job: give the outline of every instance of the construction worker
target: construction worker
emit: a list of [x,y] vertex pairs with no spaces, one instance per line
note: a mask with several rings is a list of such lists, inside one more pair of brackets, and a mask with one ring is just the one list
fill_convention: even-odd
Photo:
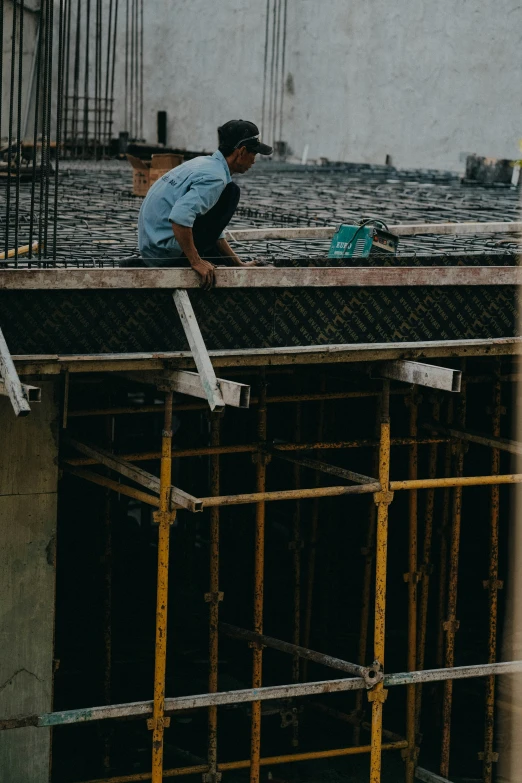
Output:
[[242,262],[224,238],[224,231],[234,214],[240,198],[240,189],[232,179],[232,174],[245,173],[253,166],[257,154],[270,155],[273,149],[260,141],[258,127],[253,123],[241,120],[232,120],[218,128],[219,148],[213,155],[197,157],[169,171],[150,188],[141,206],[138,225],[138,242],[143,261],[147,266],[176,267],[190,266],[200,275],[203,287],[209,290],[215,282],[215,263],[244,267],[255,266],[258,261]]

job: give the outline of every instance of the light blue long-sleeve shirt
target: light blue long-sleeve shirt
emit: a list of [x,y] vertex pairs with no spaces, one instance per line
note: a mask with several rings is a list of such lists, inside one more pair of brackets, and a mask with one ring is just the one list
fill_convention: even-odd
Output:
[[197,216],[205,214],[215,205],[227,184],[232,181],[227,161],[221,152],[217,151],[211,156],[201,156],[186,162],[168,172],[151,186],[141,206],[138,223],[138,243],[142,258],[163,259],[180,257],[182,251],[173,234],[172,222],[187,227],[192,227]]

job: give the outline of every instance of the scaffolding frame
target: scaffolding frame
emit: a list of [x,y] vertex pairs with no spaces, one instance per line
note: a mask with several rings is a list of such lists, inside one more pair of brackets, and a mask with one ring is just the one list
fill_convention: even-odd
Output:
[[[406,783],[411,783],[416,775],[418,750],[416,739],[419,727],[422,683],[444,681],[444,712],[449,725],[452,706],[452,684],[456,678],[487,677],[485,733],[483,758],[485,783],[490,783],[495,755],[493,751],[494,676],[522,671],[522,661],[496,663],[497,590],[503,585],[498,579],[499,485],[522,483],[522,474],[500,474],[499,451],[514,451],[513,442],[500,439],[501,385],[516,379],[518,375],[501,376],[498,359],[493,377],[463,378],[457,430],[439,425],[440,397],[433,397],[431,435],[419,436],[417,386],[390,388],[390,380],[383,379],[381,390],[327,393],[323,376],[321,393],[267,396],[266,367],[256,368],[260,383],[259,395],[250,400],[257,408],[257,442],[223,447],[220,442],[220,414],[210,414],[211,427],[210,446],[174,451],[176,457],[210,456],[210,495],[188,510],[210,509],[210,545],[209,590],[204,597],[209,605],[209,693],[169,699],[165,692],[170,529],[177,510],[171,479],[173,410],[203,410],[206,403],[182,403],[173,407],[173,391],[165,392],[161,452],[121,455],[118,459],[129,463],[147,459],[160,459],[160,477],[147,493],[84,467],[103,463],[104,450],[63,459],[63,469],[86,480],[153,506],[158,530],[156,637],[154,696],[152,701],[1,719],[0,731],[28,726],[45,727],[134,716],[146,718],[152,734],[152,772],[99,779],[111,783],[124,783],[150,779],[157,783],[168,777],[201,773],[207,783],[218,782],[223,771],[250,768],[250,781],[259,781],[260,767],[306,760],[370,754],[370,783],[380,783],[382,751],[400,750],[404,758]],[[305,647],[295,643],[301,629],[296,615],[293,644],[263,635],[264,537],[266,501],[313,499],[316,529],[318,499],[347,494],[372,494],[376,512],[373,526],[369,525],[361,622],[360,662],[351,663],[308,649],[314,574],[308,586],[304,628]],[[356,690],[359,707],[365,690],[371,707],[371,744],[261,758],[261,701]],[[489,577],[483,584],[489,592],[489,664],[454,667],[454,646],[458,623],[456,617],[457,575],[463,486],[491,486],[491,525]],[[219,627],[219,605],[224,595],[219,589],[219,540],[220,508],[239,504],[255,504],[254,614],[252,631]],[[408,672],[384,675],[388,514],[396,492],[409,491],[409,572],[404,576],[408,584]],[[455,488],[451,510],[448,564],[443,556],[442,567],[448,569],[448,595],[438,599],[448,607],[440,632],[445,635],[444,669],[423,670],[435,489],[450,490]],[[326,450],[374,448],[378,475],[375,479],[344,471],[350,485],[320,487],[320,473],[340,470],[320,460],[296,460],[295,490],[266,491],[267,464],[274,458],[300,451],[313,451],[321,458]],[[492,449],[492,475],[463,476],[464,451],[460,447],[468,438],[465,428],[465,384],[488,379],[493,382],[492,437],[477,441]],[[163,769],[164,732],[174,711],[208,708],[208,763],[171,769]],[[374,396],[378,407],[378,438],[334,442],[322,441],[324,406],[328,400],[356,398]],[[298,406],[307,401],[321,402],[316,443],[281,443],[275,447],[267,443],[267,412],[269,403],[292,403]],[[217,709],[218,705],[251,702],[251,752],[248,760],[219,763],[217,748]],[[219,693],[217,688],[219,631],[247,640],[252,648],[252,689]],[[251,453],[256,463],[255,492],[229,496],[220,495],[220,459],[224,454]],[[264,687],[262,683],[263,648],[268,645],[293,656],[297,663],[291,685]],[[407,691],[406,737],[383,730],[383,709],[389,687],[405,684]],[[390,394],[404,395],[410,411],[409,437],[391,438],[389,405]],[[307,682],[305,665],[300,678],[299,659],[319,661],[352,675],[341,679]],[[417,564],[417,491],[428,490],[422,565]],[[406,447],[409,453],[408,479],[390,479],[391,445]],[[436,478],[438,446],[457,446],[453,473]],[[374,647],[371,663],[366,662],[367,630],[370,619],[370,585],[374,559]],[[418,445],[429,446],[429,477],[417,478]],[[449,773],[449,730],[443,729],[440,774],[446,779]],[[69,417],[95,415],[107,417],[130,412],[127,408],[66,412]],[[303,465],[316,470],[316,487],[301,488],[298,469]],[[361,718],[337,713],[338,718],[355,724],[357,744]],[[294,564],[294,582],[300,579],[300,560]],[[138,412],[157,412],[162,406],[155,405]],[[299,543],[299,528],[294,524],[294,545]],[[421,592],[419,613],[417,595],[419,584]]]

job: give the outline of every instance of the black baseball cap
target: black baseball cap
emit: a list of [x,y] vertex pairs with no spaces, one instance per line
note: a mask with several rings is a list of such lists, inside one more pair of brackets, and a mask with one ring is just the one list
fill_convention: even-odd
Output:
[[258,128],[253,122],[241,120],[231,120],[218,128],[218,136],[220,145],[225,145],[235,150],[245,145],[248,151],[263,155],[272,155],[273,148],[261,142],[259,137],[260,133]]

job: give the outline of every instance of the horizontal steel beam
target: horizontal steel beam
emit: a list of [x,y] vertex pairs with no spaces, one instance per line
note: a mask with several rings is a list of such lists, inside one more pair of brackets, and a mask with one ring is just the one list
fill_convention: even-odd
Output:
[[[273,348],[210,350],[209,355],[215,367],[250,367],[385,361],[393,359],[405,359],[477,356],[497,356],[520,355],[522,351],[522,337],[504,337],[502,338],[379,343],[315,345]],[[121,353],[65,355],[14,355],[13,360],[20,375],[38,375],[57,374],[67,371],[72,373],[140,371],[162,370],[173,365],[177,368],[194,368],[194,359],[189,351],[148,353]]]
[[[21,387],[24,395],[28,402],[41,403],[41,388],[34,386],[21,383]],[[6,382],[0,381],[0,396],[9,396],[9,392],[5,383]]]
[[[217,268],[215,272],[216,288],[299,288],[427,286],[479,286],[518,285],[522,282],[522,268],[514,266],[432,266],[360,267],[287,267]],[[72,290],[135,289],[183,289],[200,288],[200,277],[191,269],[169,268],[109,268],[12,269],[0,271],[0,290]]]
[[[165,713],[170,714],[183,710],[216,706],[322,694],[366,689],[365,679],[357,677],[275,686],[185,696],[165,699]],[[0,720],[0,731],[30,726],[37,727],[45,727],[75,724],[109,719],[133,717],[149,717],[152,713],[152,700],[122,704],[85,708],[50,713],[22,715]],[[384,676],[384,687],[488,676],[522,673],[522,660],[497,663],[399,673]]]
[[[397,224],[388,226],[390,231],[399,236],[436,235],[465,235],[476,234],[517,233],[522,232],[522,222],[469,222],[465,223]],[[268,227],[259,229],[240,229],[226,232],[228,239],[235,242],[248,241],[314,239],[331,239],[340,226],[289,228]]]
[[455,487],[513,484],[522,483],[522,474],[504,474],[502,475],[464,477],[460,476],[454,477],[427,479],[411,479],[394,481],[390,481],[390,491],[406,490],[427,489]]
[[461,371],[409,360],[396,361],[383,363],[372,369],[372,377],[379,377],[397,380],[408,383],[451,392],[460,392],[462,375]]
[[[134,374],[124,373],[129,380],[141,383],[151,384],[162,390],[166,390],[202,399],[207,399],[199,373],[183,370],[174,370],[152,375],[145,373]],[[245,384],[218,378],[216,380],[225,405],[244,409],[249,408],[251,387]]]

